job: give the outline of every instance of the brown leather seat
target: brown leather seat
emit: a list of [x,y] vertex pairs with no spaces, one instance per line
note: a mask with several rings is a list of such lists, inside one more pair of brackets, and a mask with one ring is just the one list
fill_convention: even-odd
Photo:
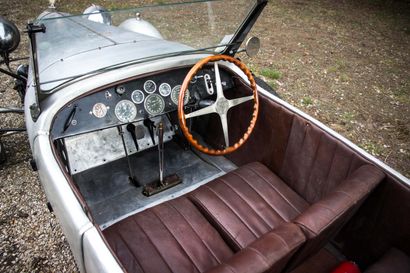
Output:
[[242,249],[264,234],[285,222],[295,222],[301,227],[308,239],[291,263],[290,267],[293,267],[309,256],[317,252],[342,226],[351,216],[358,206],[370,192],[383,178],[384,174],[373,166],[365,165],[359,168],[343,181],[332,191],[319,201],[311,205],[301,197],[266,167],[260,163],[250,163],[203,186],[190,194],[190,198],[214,225],[234,249]]
[[401,251],[395,248],[392,248],[378,261],[367,269],[364,273],[392,273],[390,272],[399,273],[410,273],[410,257]]
[[103,233],[112,250],[127,272],[163,273],[170,272],[180,273],[189,272],[211,272],[215,273],[230,272],[256,272],[279,272],[285,265],[290,257],[305,240],[304,236],[300,229],[294,224],[285,224],[266,234],[236,254],[225,242],[216,230],[186,197],[182,197],[164,203],[127,218],[107,228]]
[[207,184],[202,186],[190,194],[190,198],[214,225],[233,249],[239,250],[247,246],[258,238],[282,224],[291,221],[308,208],[309,204],[291,189],[278,177],[262,164],[258,163],[250,163],[235,170]]

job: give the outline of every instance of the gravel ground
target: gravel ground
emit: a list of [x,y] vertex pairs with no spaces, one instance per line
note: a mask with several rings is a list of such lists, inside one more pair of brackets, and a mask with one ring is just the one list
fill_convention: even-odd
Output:
[[[251,60],[245,59],[252,69],[268,81],[284,99],[306,111],[406,175],[410,177],[410,78],[410,25],[409,6],[398,1],[368,1],[295,1],[271,1],[255,27],[254,33],[261,38],[263,47],[260,55]],[[26,134],[1,138],[7,149],[8,162],[0,168],[0,272],[77,272],[76,267],[66,240],[54,215],[48,212],[45,198],[36,173],[31,170],[28,162],[31,156]],[[0,14],[14,21],[21,31],[28,19],[33,18],[47,6],[46,0],[22,0],[18,1],[0,1]],[[20,105],[17,93],[12,90],[13,80],[0,75],[0,105]],[[61,1],[56,2],[61,10],[79,12],[90,3],[84,0]],[[1,127],[24,126],[23,117],[18,115],[2,115],[0,119]],[[22,44],[14,56],[27,56],[27,38],[22,34]],[[120,1],[94,1],[111,8],[124,3]]]

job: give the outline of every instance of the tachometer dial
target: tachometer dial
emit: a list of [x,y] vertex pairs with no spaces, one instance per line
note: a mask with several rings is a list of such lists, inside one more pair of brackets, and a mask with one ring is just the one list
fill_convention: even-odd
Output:
[[135,118],[137,114],[137,109],[134,103],[128,100],[122,100],[117,103],[115,107],[115,114],[118,119],[119,120],[124,123],[133,121]]
[[[181,87],[181,85],[176,85],[172,90],[171,94],[171,98],[172,102],[176,105],[178,105],[178,99]],[[187,89],[184,96],[184,105],[186,105],[187,104],[189,100],[190,94],[189,90]]]
[[144,103],[145,110],[151,115],[157,115],[161,114],[164,110],[165,108],[165,104],[164,100],[160,95],[156,94],[150,94],[152,95],[148,95]]
[[140,90],[134,90],[131,95],[131,98],[134,103],[139,104],[143,102],[145,97],[143,92]]
[[150,80],[149,80],[144,83],[144,90],[148,93],[150,94],[155,92],[156,90],[156,83],[154,81]]
[[169,96],[171,92],[171,86],[167,83],[162,83],[159,87],[159,93],[163,96]]

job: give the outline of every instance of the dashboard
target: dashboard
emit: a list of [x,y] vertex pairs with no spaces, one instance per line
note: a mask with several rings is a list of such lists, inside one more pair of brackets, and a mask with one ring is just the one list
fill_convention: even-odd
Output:
[[[143,76],[109,86],[82,97],[65,106],[56,116],[51,133],[53,139],[99,130],[124,124],[136,122],[168,113],[172,112],[177,110],[179,94],[182,82],[189,71],[190,67],[184,67],[171,70],[157,72],[157,73]],[[200,100],[210,98],[215,95],[214,92],[216,89],[214,82],[215,74],[212,67],[205,67],[192,79],[184,98],[184,105],[187,107],[194,107],[198,104]],[[220,69],[222,85],[224,90],[229,89],[233,87],[233,83],[229,73],[227,71]]]

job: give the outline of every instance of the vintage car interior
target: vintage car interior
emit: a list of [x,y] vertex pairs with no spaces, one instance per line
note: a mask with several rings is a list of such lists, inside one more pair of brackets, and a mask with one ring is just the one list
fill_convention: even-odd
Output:
[[[253,131],[247,142],[233,152],[225,155],[211,155],[197,151],[187,140],[178,121],[178,98],[185,106],[185,112],[199,114],[186,120],[186,125],[196,140],[209,149],[223,149],[246,135],[256,104],[252,97],[253,88],[232,70],[213,62],[207,64],[190,78],[189,66],[136,77],[95,90],[65,106],[56,116],[51,134],[56,153],[93,220],[101,229],[102,234],[120,262],[128,272],[266,272],[278,272],[295,268],[325,247],[355,214],[369,195],[386,187],[392,190],[403,187],[370,163],[362,156],[312,122],[285,107],[267,95],[258,93],[258,118]],[[197,109],[205,109],[214,103],[220,94],[219,87],[228,100],[248,98],[229,110],[227,116],[228,139],[223,133],[221,119],[217,114],[201,115]],[[363,215],[355,217],[359,223],[349,225],[357,232],[341,233],[336,245],[345,247],[347,252],[358,249],[351,240],[361,232],[367,233]],[[185,79],[187,89],[180,95],[181,85]]]
[[[396,272],[409,272],[410,236],[410,188],[403,178],[322,124],[277,97],[275,92],[259,81],[234,52],[244,40],[227,45],[237,47],[222,54],[179,51],[191,47],[164,40],[159,32],[152,34],[135,33],[53,11],[44,15],[43,27],[33,27],[32,32],[46,33],[37,35],[39,66],[41,86],[37,81],[39,104],[28,105],[27,118],[46,123],[39,110],[49,113],[51,128],[46,133],[40,132],[40,138],[47,136],[54,156],[82,208],[123,270],[129,272],[329,272],[343,260],[352,260],[367,272],[388,272],[376,268],[398,268]],[[119,75],[137,63],[127,65],[126,45],[139,59],[145,50],[175,50],[179,53],[166,58],[191,57],[166,68],[161,61],[162,55],[156,55],[156,68],[124,78],[119,78],[85,91],[73,98],[55,111],[57,104],[67,98],[64,88],[77,81],[90,82],[96,73],[113,75],[116,68]],[[249,20],[259,15],[267,1],[255,1],[255,8],[241,26],[249,32]],[[61,33],[64,28],[72,44],[78,42],[80,54],[73,54],[57,34]],[[57,43],[68,57],[55,60],[53,43]],[[76,63],[85,53],[95,62]],[[94,49],[87,48],[100,41],[110,44]],[[138,42],[130,38],[146,43],[137,50],[129,45]],[[113,56],[119,57],[117,67],[104,67],[114,61]],[[105,70],[93,70],[88,67],[101,65]],[[91,40],[84,44],[81,31]],[[87,68],[93,73],[82,74]],[[76,79],[72,73],[81,73]]]

